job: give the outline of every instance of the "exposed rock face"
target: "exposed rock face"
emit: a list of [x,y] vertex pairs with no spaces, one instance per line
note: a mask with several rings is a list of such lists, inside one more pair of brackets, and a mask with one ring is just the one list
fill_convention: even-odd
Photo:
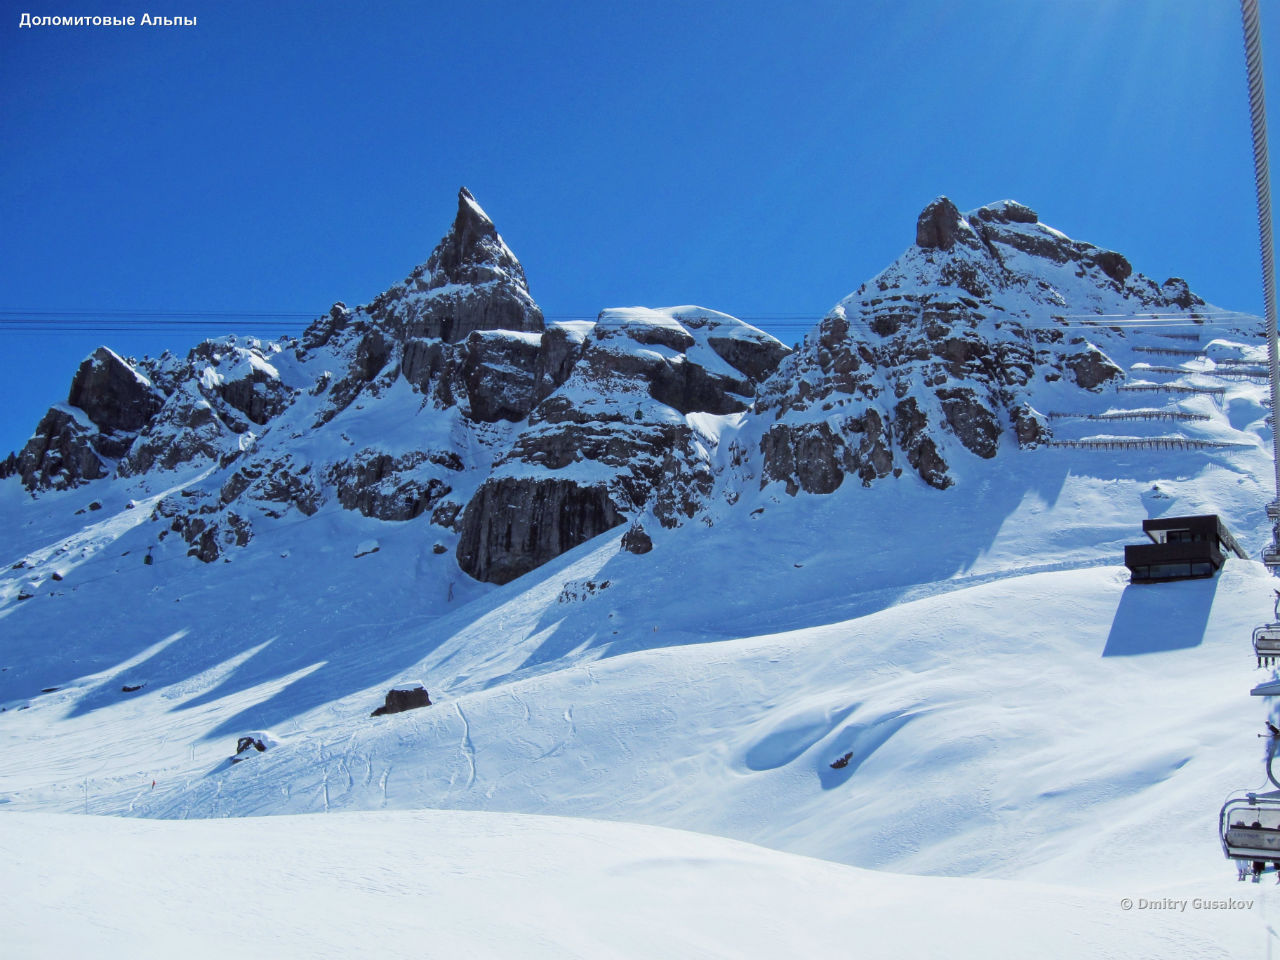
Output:
[[367,305],[351,310],[339,302],[302,336],[302,357],[326,347],[347,363],[345,373],[319,391],[327,396],[316,424],[326,424],[363,395],[379,397],[401,376],[441,410],[460,405],[466,417],[480,422],[519,421],[568,375],[567,340],[546,330],[542,314],[528,290],[523,268],[467,189],[460,190],[455,223],[425,263]]
[[272,355],[279,351],[252,339],[246,345],[238,345],[232,340],[206,341],[193,350],[188,362],[199,369],[199,382],[208,400],[215,405],[219,399],[225,406],[219,411],[238,433],[249,427],[236,430],[234,411],[251,424],[263,426],[289,405],[297,391],[284,384],[277,369],[271,364]]
[[443,467],[447,470],[460,471],[464,467],[455,452],[417,451],[397,457],[368,448],[353,459],[336,464],[329,469],[328,480],[335,486],[338,500],[346,509],[357,510],[366,516],[387,520],[407,521],[435,508],[452,488],[430,470],[421,472],[422,465]]
[[53,407],[43,416],[31,438],[16,457],[16,472],[27,489],[63,489],[106,476],[110,473],[108,465],[98,453],[94,442],[100,435],[84,415],[63,407]]
[[112,351],[100,346],[91,356],[81,363],[73,379],[67,403],[82,410],[102,433],[137,433],[162,406],[163,397],[148,380]]
[[203,395],[195,382],[185,382],[169,397],[161,411],[140,434],[118,466],[120,476],[136,476],[154,470],[168,471],[183,465],[205,462],[211,463],[237,449],[237,432],[218,415],[213,406]]
[[473,419],[485,422],[504,420],[518,422],[527,416],[538,400],[542,377],[543,335],[519,335],[508,332],[476,331],[468,336],[460,370]]
[[762,458],[761,483],[781,482],[787,492],[830,493],[852,474],[866,484],[909,468],[931,486],[943,489],[953,484],[952,462],[966,455],[991,460],[1007,436],[1020,446],[1033,447],[1050,438],[1049,421],[1033,404],[1040,384],[1061,381],[1095,393],[1123,377],[1123,370],[1068,317],[1113,311],[1194,310],[1205,305],[1176,278],[1160,286],[1134,272],[1122,255],[1068,238],[1041,223],[1031,208],[1007,200],[964,215],[944,196],[930,203],[918,218],[915,245],[886,270],[837,306],[761,389],[755,429]]
[[957,237],[962,231],[971,232],[955,205],[947,197],[939,197],[928,205],[920,215],[917,224],[916,242],[919,248],[949,250],[954,246]]
[[186,554],[208,564],[219,559],[227,549],[246,546],[253,538],[252,523],[236,511],[222,509],[220,504],[206,492],[198,490],[185,490],[180,493],[164,498],[156,505],[153,516],[157,520],[169,520],[169,525],[158,534],[161,541],[170,533],[176,533],[187,545]]
[[667,527],[692,518],[711,494],[713,479],[709,447],[687,417],[693,414],[727,415],[748,409],[757,383],[747,371],[727,363],[727,355],[754,371],[769,371],[788,350],[771,336],[731,317],[693,306],[661,311],[638,309],[604,311],[577,352],[577,360],[562,387],[540,402],[462,515],[457,558],[460,568],[475,578],[503,584],[582,542],[648,510]]
[[182,466],[208,464],[239,455],[245,442],[253,440],[258,430],[289,407],[301,390],[285,383],[272,361],[278,362],[283,348],[252,338],[229,337],[201,342],[181,361],[167,355],[149,364],[155,381],[169,384],[168,395],[158,413],[150,419],[117,467],[120,476],[135,476],[155,470],[172,470]]
[[865,485],[889,472],[892,467],[891,438],[876,410],[869,410],[862,418],[840,418],[838,429],[829,422],[799,424],[795,426],[775,425],[766,432],[761,443],[769,478],[783,482],[788,493],[794,495],[800,488],[808,493],[828,494],[839,488],[847,474],[857,475]]
[[53,488],[62,489],[110,475],[115,461],[128,451],[138,432],[163,405],[163,394],[128,362],[103,346],[82,362],[73,378],[66,405],[50,408],[17,458],[17,471],[28,490]]
[[1123,376],[1123,370],[1094,346],[1089,349],[1065,358],[1064,363],[1076,384],[1086,390],[1097,390],[1109,381]]
[[487,480],[463,512],[462,535],[457,552],[458,566],[478,579],[499,584],[507,583],[577,545],[623,522],[623,517],[603,485],[582,486],[570,479],[549,478],[532,481],[510,477]]

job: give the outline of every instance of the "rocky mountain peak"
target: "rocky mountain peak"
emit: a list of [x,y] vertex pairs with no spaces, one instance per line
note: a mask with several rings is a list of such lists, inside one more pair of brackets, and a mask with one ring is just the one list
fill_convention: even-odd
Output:
[[459,189],[457,215],[449,231],[431,255],[425,266],[429,275],[428,288],[435,289],[450,284],[480,284],[498,280],[518,280],[522,285],[526,282],[523,267],[500,237],[493,222],[465,186]]
[[164,405],[165,394],[131,364],[106,347],[99,347],[80,364],[73,378],[66,403],[54,406],[46,413],[21,451],[9,461],[6,473],[17,473],[29,490],[69,487],[110,475],[116,460],[124,456],[140,432]]
[[[501,330],[530,333],[544,330],[543,314],[530,293],[522,265],[499,234],[493,222],[465,187],[459,190],[457,214],[449,230],[424,264],[418,265],[402,283],[393,286],[358,311],[368,316],[380,329],[397,340],[429,339],[457,343],[476,331]],[[332,328],[333,322],[322,318],[320,325]]]
[[101,346],[78,367],[69,391],[67,403],[82,410],[100,430],[133,432],[141,429],[162,405],[163,396],[150,381],[109,348]]
[[950,250],[954,245],[958,236],[966,234],[972,238],[973,232],[953,202],[945,196],[940,196],[930,203],[921,213],[917,221],[916,244],[923,249],[935,249]]
[[888,268],[842,301],[761,389],[757,407],[764,482],[781,481],[788,492],[828,493],[851,474],[866,484],[908,468],[932,487],[945,488],[955,483],[954,465],[969,456],[992,460],[1005,442],[1032,448],[1052,437],[1045,405],[1089,407],[1087,397],[1123,380],[1124,370],[1110,353],[1128,354],[1124,332],[1081,323],[1089,315],[1129,316],[1152,312],[1183,313],[1192,321],[1205,303],[1176,278],[1158,284],[1134,271],[1122,254],[1073,239],[1041,222],[1032,208],[1008,199],[963,214],[946,196],[929,202],[917,220],[915,242]]

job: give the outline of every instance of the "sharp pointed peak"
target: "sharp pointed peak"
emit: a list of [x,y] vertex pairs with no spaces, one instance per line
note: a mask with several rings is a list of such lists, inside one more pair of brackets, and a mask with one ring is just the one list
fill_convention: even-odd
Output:
[[455,229],[468,224],[473,228],[486,226],[492,231],[494,226],[492,220],[480,205],[474,196],[466,186],[460,186],[458,194],[458,210],[455,222]]

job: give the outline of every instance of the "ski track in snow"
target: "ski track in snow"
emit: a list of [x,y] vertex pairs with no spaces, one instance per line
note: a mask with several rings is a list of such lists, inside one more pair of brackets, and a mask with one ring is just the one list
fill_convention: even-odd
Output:
[[471,739],[470,725],[459,701],[455,701],[454,706],[456,713],[462,724],[463,729],[460,749],[468,764],[468,778],[464,789],[469,790],[476,782],[476,762],[475,749]]

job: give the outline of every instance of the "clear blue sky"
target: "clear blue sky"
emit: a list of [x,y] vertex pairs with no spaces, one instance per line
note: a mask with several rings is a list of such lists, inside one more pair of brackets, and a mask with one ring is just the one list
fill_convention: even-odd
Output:
[[[1226,308],[1262,310],[1239,8],[1232,0],[852,0],[841,2],[378,2],[168,0],[155,12],[199,17],[196,28],[18,28],[20,14],[150,13],[149,4],[0,0],[0,309],[321,312],[334,300],[364,303],[425,259],[452,219],[458,185],[470,187],[526,267],[532,292],[547,314],[593,315],[605,306],[696,303],[743,315],[820,314],[912,243],[917,212],[934,196],[947,193],[963,210],[1006,197],[1022,200],[1065,233],[1122,251],[1145,274],[1184,276],[1205,298]],[[21,446],[48,403],[62,400],[77,362],[103,340],[127,355],[186,349],[215,328],[165,333],[20,333],[0,328],[0,453]],[[1280,127],[1280,5],[1263,1],[1273,131]],[[279,325],[244,324],[244,333],[271,334]],[[802,334],[795,327],[774,330],[790,343]]]

